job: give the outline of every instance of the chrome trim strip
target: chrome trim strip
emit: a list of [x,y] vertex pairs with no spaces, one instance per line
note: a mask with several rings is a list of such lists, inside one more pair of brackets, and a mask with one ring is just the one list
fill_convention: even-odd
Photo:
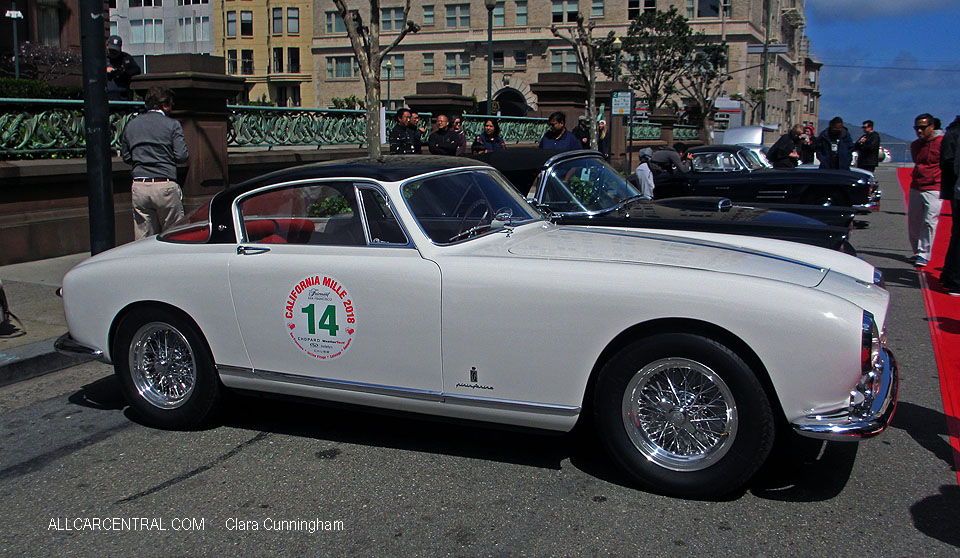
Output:
[[69,333],[65,333],[54,342],[54,347],[58,352],[72,356],[80,355],[97,358],[102,358],[104,354],[103,350],[93,347],[81,344],[72,338]]
[[853,415],[849,409],[842,409],[829,413],[805,416],[791,423],[794,431],[804,436],[820,439],[846,441],[858,438],[867,438],[880,434],[889,425],[895,411],[898,396],[899,380],[898,364],[892,352],[882,349],[880,359],[882,364],[880,392],[882,396],[875,399],[868,414],[861,416]]
[[336,390],[352,391],[375,395],[381,395],[440,403],[445,403],[494,409],[561,416],[576,416],[582,409],[578,406],[554,405],[542,403],[451,394],[446,394],[438,391],[414,389],[343,380],[335,380],[292,374],[223,365],[216,365],[220,375],[232,376],[244,379],[298,385]]

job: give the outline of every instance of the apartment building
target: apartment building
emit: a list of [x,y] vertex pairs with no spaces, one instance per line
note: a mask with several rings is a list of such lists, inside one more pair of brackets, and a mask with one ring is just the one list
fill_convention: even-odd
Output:
[[109,0],[109,34],[121,36],[123,43],[123,50],[133,56],[145,72],[149,72],[149,57],[153,55],[190,53],[209,54],[213,52],[214,42],[214,30],[210,0]]

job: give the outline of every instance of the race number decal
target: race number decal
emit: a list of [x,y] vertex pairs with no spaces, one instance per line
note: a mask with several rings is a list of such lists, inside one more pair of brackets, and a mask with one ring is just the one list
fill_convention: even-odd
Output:
[[315,275],[306,278],[292,287],[284,306],[284,317],[286,330],[295,345],[307,354],[318,359],[329,360],[341,357],[352,344],[356,329],[356,315],[354,305],[346,288],[335,279],[324,275]]

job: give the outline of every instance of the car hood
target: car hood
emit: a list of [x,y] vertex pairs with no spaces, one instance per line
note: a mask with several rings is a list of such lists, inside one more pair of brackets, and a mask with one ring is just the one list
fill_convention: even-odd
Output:
[[734,274],[744,274],[811,287],[819,285],[830,270],[869,284],[873,282],[874,268],[862,260],[831,250],[772,239],[690,231],[661,231],[649,229],[627,229],[607,227],[560,226],[545,230],[542,234],[516,235],[508,248],[510,254],[525,257],[613,262],[678,267]]

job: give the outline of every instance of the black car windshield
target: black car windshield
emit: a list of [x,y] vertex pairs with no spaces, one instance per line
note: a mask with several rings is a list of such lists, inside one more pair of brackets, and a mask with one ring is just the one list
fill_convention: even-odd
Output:
[[446,173],[408,182],[402,188],[403,196],[422,230],[436,243],[445,244],[460,241],[475,236],[540,219],[544,217],[528,203],[497,172],[472,169],[466,171]]
[[615,170],[600,158],[576,158],[562,161],[552,166],[548,173],[541,198],[539,202],[554,212],[562,213],[571,212],[594,212],[606,210],[616,206],[626,200],[641,195],[640,191],[628,182]]

